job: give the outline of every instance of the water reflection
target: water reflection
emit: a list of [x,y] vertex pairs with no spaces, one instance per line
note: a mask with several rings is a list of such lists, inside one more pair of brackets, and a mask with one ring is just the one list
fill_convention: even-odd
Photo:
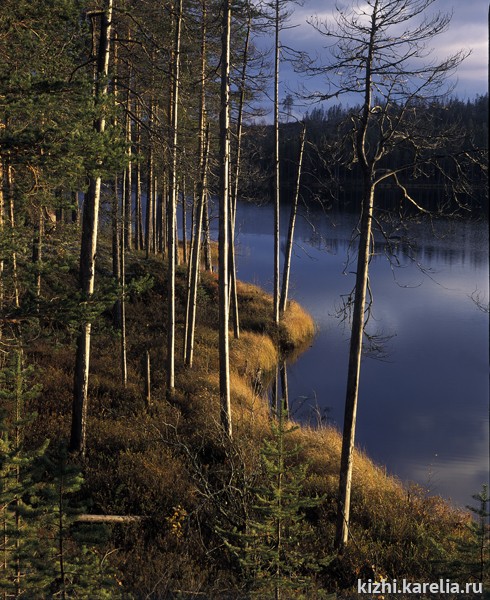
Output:
[[[392,239],[399,268],[387,262],[381,236],[376,236],[376,253],[371,268],[371,280],[374,297],[373,330],[392,337],[387,343],[385,361],[363,359],[358,420],[358,442],[374,459],[405,480],[413,480],[465,506],[488,476],[488,316],[477,308],[470,295],[476,290],[488,301],[488,244],[486,223],[444,221],[432,223],[415,223]],[[354,284],[351,244],[351,233],[356,224],[355,215],[311,211],[297,222],[297,240],[293,254],[290,293],[311,312],[319,328],[313,345],[288,367],[289,412],[297,418],[314,424],[323,418],[342,426],[347,364],[349,330],[336,318],[342,295],[350,292]],[[238,274],[241,279],[257,283],[270,290],[272,286],[272,246],[273,214],[270,206],[240,205],[238,211]],[[282,231],[286,231],[286,213]]]

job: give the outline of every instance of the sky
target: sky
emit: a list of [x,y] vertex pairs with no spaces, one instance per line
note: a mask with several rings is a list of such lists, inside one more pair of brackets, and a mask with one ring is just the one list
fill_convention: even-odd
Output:
[[[435,12],[452,13],[452,18],[447,31],[433,39],[431,45],[435,56],[442,58],[463,49],[471,50],[471,54],[459,67],[454,78],[455,86],[453,94],[463,100],[471,99],[488,92],[488,15],[489,7],[488,0],[436,0],[429,10],[431,14]],[[311,56],[321,53],[326,40],[307,23],[307,19],[315,16],[324,17],[331,16],[336,0],[304,0],[303,6],[295,6],[289,23],[296,26],[281,32],[281,43],[286,46],[290,46],[298,50],[305,51]],[[281,98],[289,91],[293,94],[301,89],[301,81],[290,64],[282,61],[280,78]],[[300,106],[301,101],[295,100],[295,113],[304,113],[307,107]],[[308,88],[314,89],[322,84],[308,82]],[[342,0],[347,3],[354,0]]]

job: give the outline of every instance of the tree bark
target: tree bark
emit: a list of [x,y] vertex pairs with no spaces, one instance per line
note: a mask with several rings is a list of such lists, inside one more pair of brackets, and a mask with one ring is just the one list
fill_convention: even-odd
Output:
[[353,313],[350,345],[341,457],[339,484],[339,492],[335,546],[341,552],[348,541],[350,513],[350,506],[357,406],[358,401],[360,370],[362,354],[362,344],[365,322],[365,306],[368,278],[375,185],[373,174],[374,164],[368,153],[367,137],[372,101],[372,67],[377,29],[379,0],[375,0],[372,13],[364,79],[364,99],[360,126],[356,135],[357,153],[362,172],[363,182],[362,213],[361,217]]
[[[75,367],[74,392],[70,446],[70,450],[84,455],[86,448],[86,434],[90,349],[91,322],[85,321],[82,325],[77,341],[77,349]],[[88,193],[85,198],[80,259],[80,288],[85,301],[89,302],[94,290],[96,254],[101,185],[101,176],[90,178]],[[106,8],[101,18],[101,29],[97,65],[97,77],[95,89],[95,102],[100,102],[107,94],[107,83],[110,49],[110,37],[112,16],[113,0],[107,0]],[[105,129],[105,118],[102,114],[95,122],[95,131],[101,135]]]
[[273,318],[275,323],[279,324],[280,276],[280,175],[279,152],[279,74],[280,52],[279,32],[280,20],[280,8],[279,4],[280,0],[275,0],[275,50],[274,83],[274,180],[273,188],[274,198],[274,282],[273,305]]
[[209,126],[206,130],[206,136],[204,158],[202,169],[199,195],[196,213],[194,241],[192,245],[191,259],[189,265],[190,275],[188,301],[188,311],[186,333],[184,363],[191,368],[193,359],[195,324],[197,305],[197,289],[199,276],[201,237],[205,197],[207,193],[207,175],[209,148]]
[[183,262],[185,266],[188,261],[187,236],[187,216],[186,185],[186,181],[184,176],[182,186],[182,198],[181,202],[182,212],[182,235],[183,257]]
[[244,46],[242,67],[240,85],[240,93],[238,109],[236,136],[236,150],[234,180],[234,184],[231,191],[230,216],[230,263],[229,267],[230,271],[230,306],[232,313],[232,319],[235,339],[239,339],[240,334],[238,302],[235,251],[235,235],[236,213],[240,173],[242,133],[243,129],[243,112],[245,97],[245,91],[249,44],[251,27],[251,15],[249,9],[247,23],[247,27]]
[[167,317],[168,321],[167,330],[167,392],[172,394],[175,387],[175,277],[177,242],[176,244],[176,234],[177,178],[177,152],[178,130],[178,110],[180,79],[180,56],[182,9],[182,0],[176,0],[177,16],[176,14],[174,49],[173,80],[171,122],[171,132],[172,136],[171,149],[171,166],[169,186],[168,229],[168,264]]
[[303,126],[300,141],[300,148],[298,160],[298,166],[294,198],[292,203],[290,217],[286,247],[283,274],[279,312],[283,315],[287,305],[289,282],[292,251],[294,236],[295,223],[299,198],[300,184],[305,141],[306,127],[303,123]]
[[359,243],[352,326],[350,345],[348,373],[342,444],[339,487],[339,502],[335,546],[340,550],[347,544],[350,513],[350,504],[356,421],[363,336],[365,321],[364,317],[370,255],[371,234],[374,200],[374,187],[370,186],[365,190],[361,223],[361,235]]
[[229,98],[230,56],[231,22],[231,9],[230,0],[223,0],[222,7],[223,16],[222,29],[221,80],[220,133],[220,185],[219,208],[219,317],[220,399],[220,408],[221,424],[226,435],[232,438],[229,362],[229,274],[228,270],[229,242],[228,236],[229,220],[229,183],[230,149]]

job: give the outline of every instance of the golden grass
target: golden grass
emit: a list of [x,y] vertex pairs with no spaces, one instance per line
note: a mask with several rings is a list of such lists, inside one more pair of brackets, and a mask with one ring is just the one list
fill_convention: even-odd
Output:
[[311,316],[295,301],[289,301],[281,321],[282,336],[286,345],[295,348],[299,347],[311,340],[315,333],[315,324]]
[[240,339],[230,339],[230,369],[253,380],[265,373],[273,370],[277,364],[279,358],[277,349],[272,340],[268,335],[245,331],[241,333]]

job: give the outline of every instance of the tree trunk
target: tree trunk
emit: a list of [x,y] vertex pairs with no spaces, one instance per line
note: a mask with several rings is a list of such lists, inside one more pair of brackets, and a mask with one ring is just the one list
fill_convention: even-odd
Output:
[[210,233],[209,210],[210,212],[209,203],[209,197],[206,195],[204,209],[203,231],[204,261],[204,266],[206,271],[211,272],[213,271],[212,261],[211,246]]
[[38,221],[34,229],[33,249],[32,256],[32,261],[35,266],[35,280],[36,298],[40,299],[41,294],[42,264],[43,245],[44,225],[44,219],[42,206],[39,206],[38,211]]
[[[135,142],[137,158],[135,168],[135,176],[136,180],[135,191],[135,245],[137,250],[143,250],[144,245],[143,226],[142,203],[142,189],[141,166],[141,125],[137,122],[136,129],[136,138]],[[136,114],[138,121],[140,117],[140,106],[137,102],[136,110]]]
[[[128,88],[126,100],[126,140],[128,144],[128,149],[129,161],[126,170],[124,202],[125,206],[124,209],[125,217],[123,221],[124,230],[125,246],[126,250],[131,250],[133,246],[133,233],[132,229],[133,225],[132,216],[132,196],[133,189],[132,166],[131,156],[132,152],[131,146],[132,142],[132,120],[130,115],[131,107],[131,101],[130,92]],[[129,80],[131,86],[131,71],[130,69]]]
[[[114,185],[111,210],[112,232],[112,271],[113,277],[118,284],[120,283],[121,272],[120,255],[120,235],[119,212],[119,181],[117,176],[115,176],[113,185]],[[115,302],[113,310],[113,326],[117,329],[121,329],[121,323],[120,319],[121,313],[119,297]]]
[[151,405],[151,367],[150,354],[149,350],[146,350],[145,357],[145,390],[144,388],[145,396],[145,400],[146,408],[149,408]]
[[121,203],[121,225],[120,248],[120,278],[119,282],[120,288],[120,297],[119,301],[120,313],[120,349],[121,371],[121,381],[125,389],[127,385],[127,351],[126,328],[125,282],[125,270],[126,266],[125,255],[127,245],[126,242],[126,234],[127,230],[125,225],[126,223],[126,195],[127,190],[124,188],[124,194]]
[[200,190],[196,212],[194,241],[192,245],[191,259],[189,264],[190,278],[188,300],[188,312],[185,345],[184,363],[191,368],[193,360],[194,339],[197,304],[197,290],[199,275],[201,237],[205,197],[207,193],[207,175],[209,148],[209,125],[206,130],[206,137],[204,157],[204,161],[202,167]]
[[13,183],[13,176],[12,167],[9,161],[7,161],[6,168],[6,187],[9,216],[10,226],[10,232],[12,244],[11,256],[12,264],[12,273],[13,283],[14,301],[15,307],[19,309],[20,303],[20,296],[17,266],[17,254],[15,250],[14,238],[15,224],[14,194]]
[[356,137],[357,153],[362,171],[363,185],[362,210],[357,265],[348,372],[339,482],[339,494],[335,546],[341,553],[348,541],[353,458],[355,439],[355,431],[363,337],[365,322],[365,303],[369,273],[370,251],[375,185],[373,181],[374,162],[369,158],[367,137],[372,99],[372,67],[378,10],[378,0],[376,1],[373,9],[364,83],[365,93],[360,126]]
[[201,243],[203,228],[203,216],[206,205],[207,185],[207,163],[209,152],[209,124],[206,124],[206,77],[207,55],[206,45],[207,17],[206,0],[202,0],[201,37],[201,67],[199,125],[199,134],[197,152],[199,167],[199,190],[196,192],[196,184],[194,180],[191,227],[190,258],[188,268],[186,313],[184,337],[184,365],[192,367],[194,342],[195,318],[197,307],[197,288],[199,276]]
[[369,186],[364,193],[363,208],[357,265],[355,294],[353,311],[347,386],[342,445],[339,488],[339,505],[335,544],[338,549],[342,549],[348,541],[348,533],[350,510],[350,502],[355,435],[356,418],[362,350],[362,344],[365,321],[364,317],[370,255],[371,232],[374,200],[374,186]]
[[146,258],[149,258],[150,253],[154,252],[153,239],[153,232],[154,192],[154,168],[153,145],[151,130],[153,122],[153,99],[150,97],[149,116],[148,149],[147,164],[147,194],[145,239]]
[[[74,392],[70,446],[71,451],[78,452],[83,455],[86,448],[86,433],[90,348],[91,322],[85,321],[82,325],[77,341],[77,349],[75,367]],[[85,301],[89,301],[94,291],[95,267],[101,185],[101,179],[99,175],[90,179],[88,192],[85,199],[84,208],[80,262],[80,288]],[[107,95],[107,83],[110,48],[110,40],[113,0],[107,0],[106,9],[101,18],[101,29],[97,65],[97,78],[95,90],[95,101],[97,102]],[[96,133],[102,134],[105,129],[105,117],[100,115],[95,124]]]
[[249,10],[247,22],[247,28],[244,47],[242,68],[240,86],[240,92],[237,121],[236,140],[237,145],[235,161],[234,184],[231,191],[230,222],[230,288],[232,319],[235,339],[239,339],[240,333],[238,303],[235,252],[235,233],[236,213],[240,172],[243,113],[245,94],[246,75],[248,62],[248,54],[251,25],[251,15]]
[[175,234],[176,230],[177,182],[177,152],[178,130],[178,110],[180,79],[180,56],[182,9],[182,0],[176,0],[177,16],[176,14],[174,52],[171,122],[172,141],[171,146],[171,166],[169,186],[168,229],[168,262],[167,317],[168,321],[167,330],[167,392],[172,394],[175,386],[175,281],[176,253],[177,247]]
[[280,276],[280,176],[279,153],[279,67],[280,57],[279,34],[280,17],[279,6],[279,0],[275,0],[275,56],[274,79],[274,181],[273,189],[274,195],[274,282],[273,305],[273,318],[275,323],[279,324]]
[[280,313],[283,314],[286,308],[288,296],[290,269],[296,217],[299,198],[300,183],[305,140],[306,127],[303,123],[303,126],[300,141],[300,148],[298,160],[298,166],[295,190],[295,194],[291,208],[290,218],[288,232],[288,236],[286,246],[282,285],[280,303]]
[[231,439],[232,433],[230,390],[229,361],[229,295],[228,288],[229,284],[228,261],[229,250],[228,246],[229,208],[230,129],[229,118],[229,98],[231,11],[230,0],[223,0],[222,9],[223,13],[222,30],[221,79],[220,133],[220,181],[219,210],[219,348],[220,367],[220,409],[221,423],[224,431]]
[[182,187],[182,199],[181,203],[182,209],[182,234],[183,256],[183,260],[184,266],[188,261],[187,238],[187,216],[186,211],[187,207],[186,196],[186,182],[184,176]]

